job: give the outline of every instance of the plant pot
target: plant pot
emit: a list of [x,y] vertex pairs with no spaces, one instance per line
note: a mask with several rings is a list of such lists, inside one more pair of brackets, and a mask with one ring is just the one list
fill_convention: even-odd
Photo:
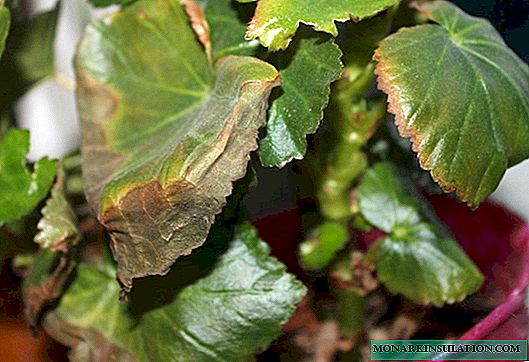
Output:
[[[525,303],[527,287],[529,283],[529,227],[523,220],[506,209],[491,202],[487,202],[474,211],[470,210],[467,206],[448,197],[439,195],[430,198],[434,210],[450,229],[463,248],[474,261],[485,276],[485,282],[479,292],[469,298],[464,304],[491,311],[464,333],[459,335],[459,339],[527,339],[529,327],[528,312]],[[297,243],[302,237],[301,214],[299,210],[288,210],[258,220],[254,223],[259,230],[261,237],[270,244],[273,254],[280,259],[302,280],[308,280],[296,260]],[[287,325],[289,331],[304,327],[298,321],[305,318],[297,318],[296,323]],[[375,233],[377,238],[381,233]]]

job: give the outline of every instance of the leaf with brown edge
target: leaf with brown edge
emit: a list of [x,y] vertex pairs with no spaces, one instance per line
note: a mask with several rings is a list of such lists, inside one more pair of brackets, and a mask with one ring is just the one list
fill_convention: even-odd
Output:
[[433,23],[402,29],[384,40],[375,54],[379,88],[389,95],[389,111],[395,115],[397,125],[402,136],[411,138],[413,149],[417,153],[422,168],[431,171],[432,176],[445,191],[455,191],[458,197],[472,206],[477,206],[496,188],[507,168],[520,162],[529,156],[529,68],[518,56],[507,47],[497,32],[488,21],[470,16],[448,2],[435,1],[415,6]]
[[207,56],[210,61],[211,59],[211,47],[210,32],[208,22],[206,21],[206,17],[202,8],[196,0],[182,0],[181,2],[190,20],[193,29],[200,42],[203,46]]
[[259,38],[261,44],[273,51],[287,48],[301,23],[312,26],[315,30],[325,32],[337,36],[338,32],[335,21],[343,22],[350,20],[358,21],[376,14],[392,6],[398,4],[399,0],[271,0],[259,0],[257,6],[254,17],[248,26],[247,39]]
[[213,70],[195,36],[180,2],[176,0],[146,0],[136,2],[110,18],[89,25],[77,55],[76,64],[78,83],[77,97],[81,116],[83,170],[87,199],[98,212],[98,218],[111,234],[113,254],[118,263],[117,275],[125,293],[131,289],[133,278],[166,273],[179,256],[188,254],[203,243],[216,215],[221,211],[232,188],[232,182],[244,176],[250,152],[256,149],[258,130],[265,122],[268,95],[273,87],[278,84],[278,73],[272,66],[255,58],[231,56],[220,59]]
[[28,275],[23,282],[23,289],[24,312],[26,320],[30,326],[36,327],[40,316],[44,308],[57,299],[61,294],[65,285],[76,265],[74,257],[75,247],[81,239],[81,234],[77,227],[77,218],[66,198],[64,182],[65,175],[62,163],[59,163],[56,180],[50,196],[42,210],[42,217],[37,226],[39,231],[34,240],[41,247],[41,251],[37,254]]
[[28,275],[23,282],[22,289],[22,293],[24,305],[24,313],[26,321],[32,328],[37,327],[40,316],[44,309],[57,299],[61,295],[68,280],[76,265],[76,262],[72,254],[72,250],[68,250],[64,252],[55,252],[49,249],[42,249],[37,256]]
[[55,309],[45,315],[43,324],[48,334],[72,348],[71,361],[109,361],[218,362],[249,361],[255,352],[263,351],[281,332],[281,327],[294,313],[296,304],[300,302],[307,290],[293,275],[287,273],[285,265],[269,255],[270,250],[266,243],[259,239],[255,229],[248,225],[238,225],[234,233],[223,227],[213,231],[205,246],[189,257],[178,261],[167,277],[142,280],[125,303],[118,301],[119,288],[114,279],[114,265],[105,258],[96,264],[84,262],[80,263],[75,277]]

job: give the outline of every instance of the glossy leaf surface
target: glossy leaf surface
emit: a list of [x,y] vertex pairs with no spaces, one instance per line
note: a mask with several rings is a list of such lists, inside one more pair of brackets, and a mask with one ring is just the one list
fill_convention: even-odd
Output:
[[424,211],[411,190],[407,191],[406,186],[395,168],[390,163],[378,163],[367,171],[358,189],[358,201],[361,214],[372,225],[387,233],[370,251],[376,255],[375,265],[378,279],[393,293],[400,293],[417,303],[440,305],[459,301],[479,289],[483,281],[483,276],[454,240],[436,225],[439,223]]
[[399,0],[336,0],[332,1],[324,0],[259,0],[254,17],[248,26],[247,39],[259,38],[262,45],[273,51],[286,48],[301,23],[313,26],[315,30],[329,33],[336,37],[338,31],[334,21],[346,21],[352,19],[357,21],[375,14],[389,7],[397,4]]
[[30,143],[30,136],[28,131],[16,129],[11,129],[5,136],[0,145],[0,225],[18,220],[31,212],[47,194],[55,178],[56,166],[56,161],[48,159],[47,157],[40,159],[33,167],[33,173],[27,168],[25,160],[26,155],[29,151]]
[[270,167],[282,167],[293,159],[303,159],[307,148],[306,135],[316,131],[323,116],[323,111],[328,103],[330,91],[330,84],[340,77],[342,66],[340,59],[342,54],[332,38],[318,34],[308,29],[303,29],[294,42],[286,51],[276,53],[268,59],[280,70],[281,81],[281,88],[277,90],[268,113],[267,132],[265,138],[261,140],[259,151],[262,165]]
[[250,152],[256,149],[258,129],[264,125],[269,92],[278,82],[278,75],[273,66],[251,57],[225,57],[212,69],[201,46],[197,41],[179,1],[146,0],[134,3],[110,19],[89,26],[77,56],[78,98],[82,122],[83,169],[88,200],[99,211],[99,218],[112,234],[114,254],[118,262],[118,277],[126,292],[131,289],[133,278],[156,274],[164,274],[179,256],[188,254],[203,243],[216,214],[220,212],[232,190],[232,182],[244,176]]
[[[199,279],[173,288],[179,288],[167,302],[149,309],[143,314],[134,316],[130,314],[135,308],[135,297],[142,297],[153,302],[152,296],[162,291],[157,290],[148,295],[133,295],[129,303],[120,303],[117,298],[119,289],[115,282],[112,267],[99,268],[92,265],[80,264],[76,278],[61,300],[59,307],[46,317],[45,324],[48,333],[75,348],[73,354],[77,360],[107,360],[112,356],[117,360],[162,361],[244,361],[259,349],[265,347],[280,334],[281,326],[293,313],[296,305],[304,295],[305,289],[294,277],[286,272],[284,266],[275,259],[268,256],[269,250],[265,243],[259,240],[254,229],[246,225],[237,229],[235,236],[228,248],[207,274]],[[213,256],[220,251],[207,245],[192,257],[195,271],[207,250]],[[178,281],[188,276],[193,269],[185,269],[183,264],[176,264]]]
[[401,136],[410,137],[423,168],[431,171],[432,177],[447,191],[456,191],[458,197],[472,206],[477,206],[496,188],[507,168],[520,162],[529,156],[529,67],[508,48],[492,25],[485,20],[470,16],[448,2],[436,1],[419,6],[419,10],[434,23],[403,29],[383,41],[375,54],[375,59],[379,62],[376,71],[380,88],[389,95],[389,110],[395,114]]

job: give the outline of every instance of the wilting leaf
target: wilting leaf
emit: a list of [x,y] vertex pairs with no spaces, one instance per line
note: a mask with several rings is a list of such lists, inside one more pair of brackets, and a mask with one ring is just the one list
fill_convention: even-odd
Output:
[[0,6],[0,57],[1,57],[4,50],[5,44],[6,39],[8,34],[10,23],[10,14],[9,10],[5,7],[4,6]]
[[179,256],[188,254],[203,243],[216,214],[220,212],[232,190],[232,182],[244,176],[250,152],[257,148],[256,139],[259,128],[264,125],[269,92],[278,82],[278,74],[273,67],[255,58],[229,56],[216,63],[216,69],[212,70],[206,56],[197,41],[179,1],[146,0],[136,2],[111,18],[89,26],[77,56],[78,100],[81,115],[83,167],[87,198],[98,211],[100,220],[112,234],[114,254],[118,262],[118,277],[125,291],[130,290],[133,278],[156,274],[164,274]]
[[395,114],[401,136],[410,137],[422,167],[431,171],[432,177],[447,191],[456,191],[458,197],[472,206],[477,206],[496,188],[507,168],[518,163],[529,156],[529,68],[505,44],[500,36],[488,21],[470,16],[448,2],[437,1],[418,6],[421,12],[436,24],[428,24],[402,30],[384,40],[376,53],[379,88],[388,94],[390,111]]
[[17,68],[17,72],[24,83],[29,84],[34,83],[54,73],[55,69],[54,64],[54,43],[57,21],[59,13],[59,4],[52,10],[38,14],[24,22],[16,24],[10,36],[14,38],[9,43],[13,45],[12,54],[13,60]]
[[76,245],[80,238],[80,233],[77,227],[77,218],[68,201],[66,198],[64,186],[64,173],[61,169],[58,176],[55,184],[51,192],[51,196],[47,201],[45,206],[42,210],[43,216],[37,225],[39,232],[35,237],[34,241],[42,247],[55,251],[59,250],[66,251],[71,246]]
[[70,250],[65,250],[65,252],[55,252],[48,249],[44,249],[37,255],[28,275],[24,280],[22,289],[23,293],[24,308],[24,312],[27,323],[32,327],[36,327],[43,309],[58,298],[63,291],[64,287],[76,265]]
[[31,326],[36,326],[41,312],[44,307],[60,296],[64,286],[76,264],[73,256],[75,247],[81,238],[81,234],[77,227],[77,219],[65,196],[64,181],[65,176],[61,165],[58,171],[57,179],[45,206],[42,210],[42,217],[38,224],[39,233],[35,237],[35,241],[43,249],[37,256],[28,276],[24,279],[23,292],[26,319]]
[[97,7],[105,7],[113,5],[127,5],[137,0],[89,0],[89,2],[93,5]]
[[345,245],[349,238],[348,232],[346,226],[341,223],[333,221],[327,221],[321,225],[318,229],[314,231],[312,236],[306,241],[301,244],[299,250],[302,263],[305,268],[312,269],[321,269],[328,265],[328,264]]
[[257,40],[249,41],[245,39],[246,23],[250,21],[254,6],[239,4],[231,0],[203,0],[199,2],[204,11],[209,28],[212,51],[212,59],[215,60],[228,55],[254,55],[259,44]]
[[[265,243],[259,240],[254,229],[249,226],[238,227],[234,239],[220,258],[206,275],[181,287],[167,285],[168,290],[174,289],[175,295],[167,301],[133,318],[131,314],[134,310],[135,297],[141,297],[152,301],[153,294],[133,294],[127,303],[118,302],[119,289],[114,280],[112,268],[101,269],[87,264],[80,264],[76,278],[63,297],[57,309],[47,315],[44,324],[47,331],[62,342],[74,347],[74,355],[79,361],[108,360],[112,356],[114,360],[163,361],[245,361],[251,354],[267,346],[281,331],[280,327],[293,313],[296,305],[304,295],[306,289],[291,275],[286,273],[284,265],[268,256],[269,250]],[[180,280],[189,274],[189,270],[176,270],[183,266],[177,263],[172,273],[177,273]],[[196,267],[200,261],[195,253],[192,258]],[[219,252],[212,247],[208,252],[213,255]],[[207,245],[198,252],[205,255]],[[163,280],[173,280],[170,275]]]
[[293,44],[288,50],[274,55],[268,60],[279,69],[282,82],[279,94],[272,102],[269,112],[266,137],[261,140],[259,152],[262,164],[269,167],[273,166],[282,167],[293,159],[303,159],[307,148],[306,135],[316,131],[323,116],[323,111],[328,102],[330,91],[330,84],[340,77],[342,65],[340,59],[342,53],[332,38],[304,29]]
[[283,49],[287,47],[295,33],[301,23],[313,26],[315,30],[329,33],[336,36],[338,32],[334,21],[346,21],[351,19],[357,21],[375,14],[389,7],[397,4],[399,0],[336,0],[332,1],[324,0],[259,0],[254,17],[248,26],[247,39],[259,38],[262,45],[274,50]]
[[368,222],[388,234],[376,243],[371,251],[376,253],[376,268],[378,280],[394,293],[399,293],[418,303],[440,305],[462,300],[468,295],[478,290],[483,281],[481,273],[453,239],[438,226],[439,222],[421,208],[418,200],[412,195],[413,191],[406,191],[405,183],[390,163],[378,163],[367,171],[358,189],[358,197],[360,212]]
[[47,157],[43,158],[36,163],[33,168],[33,172],[29,171],[25,163],[25,157],[29,150],[30,142],[29,144],[30,136],[28,131],[16,129],[11,129],[5,136],[0,147],[0,225],[15,221],[29,214],[48,193],[55,177],[56,167],[56,161],[48,159]]

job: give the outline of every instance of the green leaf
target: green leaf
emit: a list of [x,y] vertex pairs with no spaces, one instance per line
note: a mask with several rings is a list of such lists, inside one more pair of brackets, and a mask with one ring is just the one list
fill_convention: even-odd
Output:
[[10,14],[9,10],[5,7],[4,6],[0,6],[0,57],[1,57],[5,47],[5,44],[9,29],[10,25]]
[[16,25],[12,33],[14,47],[12,56],[21,80],[27,84],[32,84],[54,73],[55,72],[54,57],[54,43],[56,28],[59,12],[59,3],[53,10],[38,14],[25,22]]
[[307,147],[306,136],[316,131],[323,116],[323,111],[328,103],[330,92],[330,84],[340,77],[342,65],[340,59],[342,53],[331,37],[318,35],[308,29],[304,29],[290,48],[286,51],[275,54],[268,60],[280,70],[281,82],[281,89],[273,100],[269,112],[266,137],[260,141],[259,153],[262,165],[270,167],[282,167],[293,159],[303,159]]
[[47,157],[43,158],[36,163],[33,168],[33,172],[29,171],[25,163],[25,157],[29,150],[30,142],[29,144],[30,137],[29,132],[17,129],[11,129],[4,137],[3,142],[0,146],[0,190],[2,190],[0,197],[0,225],[18,220],[33,211],[38,204],[48,193],[49,189],[54,181],[56,169],[56,161],[48,159]]
[[97,7],[105,7],[113,5],[127,5],[137,0],[89,0],[89,2],[93,5]]
[[324,0],[259,0],[253,20],[248,26],[247,39],[259,38],[262,45],[273,51],[286,48],[301,23],[313,26],[315,30],[329,33],[335,36],[339,34],[334,21],[346,21],[352,19],[359,21],[398,3],[398,0],[336,0],[332,1]]
[[336,255],[345,245],[349,239],[349,235],[347,229],[342,223],[331,221],[327,221],[315,230],[309,239],[301,244],[299,250],[303,266],[309,269],[313,269],[315,270],[324,268]]
[[77,218],[68,201],[66,198],[64,186],[64,172],[60,170],[57,180],[51,192],[51,196],[47,201],[45,206],[42,210],[42,217],[37,226],[39,231],[34,240],[38,244],[43,248],[54,250],[66,250],[71,246],[75,246],[80,239],[80,233],[77,227]]
[[378,163],[368,170],[358,188],[358,199],[360,212],[367,221],[388,234],[376,243],[370,253],[375,253],[376,259],[375,264],[378,278],[392,293],[399,293],[420,304],[433,304],[439,306],[460,301],[470,294],[478,290],[483,281],[483,277],[477,268],[453,239],[445,234],[439,225],[439,221],[425,211],[413,195],[414,190],[407,188],[406,184],[400,177],[396,169],[390,163]]
[[204,11],[209,28],[212,51],[212,57],[213,61],[228,55],[254,55],[259,45],[257,40],[249,41],[245,39],[246,23],[250,21],[254,6],[239,4],[231,0],[204,0],[199,2]]
[[432,176],[445,191],[456,191],[458,197],[472,206],[477,206],[496,188],[507,168],[518,163],[529,156],[529,67],[507,47],[500,36],[488,21],[470,16],[446,1],[436,1],[417,8],[434,23],[403,29],[383,41],[376,53],[379,88],[389,95],[389,110],[395,114],[401,136],[410,137],[423,169],[431,171]]
[[[92,360],[96,355],[98,360],[109,360],[111,354],[114,360],[161,361],[246,361],[253,353],[266,347],[281,331],[280,326],[287,321],[305,293],[303,285],[285,271],[285,267],[275,259],[268,256],[269,250],[266,244],[259,240],[253,227],[245,225],[237,229],[234,239],[223,254],[205,276],[181,286],[166,287],[173,294],[162,302],[153,298],[162,291],[159,287],[149,294],[133,294],[127,303],[118,302],[119,289],[115,282],[111,268],[101,269],[84,263],[79,266],[77,276],[61,300],[58,308],[47,315],[44,324],[48,333],[74,348],[74,360]],[[190,270],[184,270],[182,263],[177,263],[170,275],[164,278],[164,284],[176,273],[179,280],[189,275]],[[141,297],[158,304],[134,315],[138,302],[135,297]],[[194,253],[192,266],[198,267],[199,258]],[[211,256],[219,253],[213,246],[207,251]],[[199,253],[204,254],[209,246],[205,246]]]
[[81,115],[83,166],[86,196],[91,205],[98,210],[99,219],[112,234],[114,255],[118,262],[118,277],[126,292],[131,289],[133,278],[165,273],[179,256],[188,254],[203,243],[216,214],[221,211],[232,188],[232,182],[244,176],[250,152],[256,149],[258,129],[265,124],[268,93],[278,82],[278,74],[272,66],[255,58],[230,56],[216,62],[216,69],[212,69],[206,55],[197,41],[179,1],[146,0],[136,2],[109,19],[89,25],[77,57],[78,101]]

